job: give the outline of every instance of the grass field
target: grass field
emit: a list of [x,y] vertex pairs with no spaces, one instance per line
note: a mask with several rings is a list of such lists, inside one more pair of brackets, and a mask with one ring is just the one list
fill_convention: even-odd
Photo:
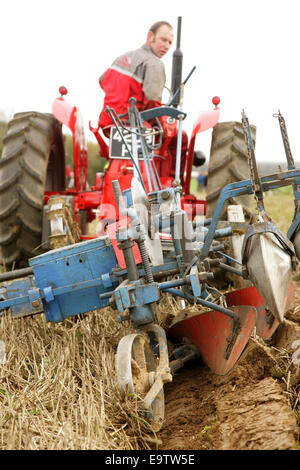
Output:
[[293,219],[295,206],[294,205],[294,200],[292,187],[290,186],[266,192],[264,200],[265,204],[265,208],[268,214],[272,219],[281,231],[286,234],[287,231]]

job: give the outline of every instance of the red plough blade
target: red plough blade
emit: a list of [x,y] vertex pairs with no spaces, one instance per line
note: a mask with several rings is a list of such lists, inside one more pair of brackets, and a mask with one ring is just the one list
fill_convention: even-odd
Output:
[[235,364],[247,343],[256,321],[256,309],[251,306],[236,306],[231,308],[239,318],[239,328],[236,328],[236,324],[232,318],[226,315],[216,311],[210,311],[199,315],[195,315],[174,324],[168,331],[168,335],[177,339],[182,340],[186,338],[197,347],[205,364],[215,373],[219,375],[225,375]]
[[[249,305],[254,306],[257,310],[256,330],[256,334],[260,336],[264,339],[269,339],[273,334],[279,325],[280,323],[276,317],[270,314],[270,313],[266,307],[266,303],[255,287],[251,287],[233,291],[227,294],[226,299],[227,305],[230,309],[233,305]],[[294,287],[293,283],[290,283],[284,312],[288,311],[294,296]]]

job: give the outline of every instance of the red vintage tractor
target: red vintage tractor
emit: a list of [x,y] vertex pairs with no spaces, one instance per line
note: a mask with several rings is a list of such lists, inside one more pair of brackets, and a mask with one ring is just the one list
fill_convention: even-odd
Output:
[[[3,152],[0,161],[0,231],[1,263],[8,269],[25,267],[29,258],[37,255],[54,246],[49,244],[49,236],[54,235],[49,228],[49,218],[47,214],[49,198],[58,194],[66,201],[69,208],[69,218],[77,222],[80,231],[72,237],[66,238],[66,243],[92,238],[87,233],[87,224],[95,219],[97,209],[100,225],[98,236],[102,234],[106,224],[115,220],[118,216],[117,206],[113,195],[111,181],[118,179],[122,190],[128,189],[133,175],[133,164],[114,125],[111,130],[110,143],[107,144],[99,129],[89,126],[100,146],[100,157],[109,159],[106,171],[97,173],[93,187],[88,187],[87,180],[88,156],[83,120],[78,108],[63,99],[67,93],[66,87],[59,87],[60,96],[53,101],[52,114],[35,112],[24,112],[15,114],[8,125],[8,132],[3,141]],[[219,118],[219,97],[213,97],[214,109],[201,113],[196,121],[190,139],[183,131],[180,183],[182,187],[181,202],[191,218],[198,214],[205,214],[207,203],[203,200],[198,200],[190,191],[191,176],[193,165],[204,163],[204,158],[195,151],[195,143],[197,134],[215,126]],[[160,143],[151,154],[152,167],[162,188],[173,187],[175,175],[175,159],[177,136],[179,121],[168,115]],[[68,126],[73,135],[73,162],[74,184],[67,186],[66,163],[62,125]],[[177,37],[177,48],[173,55],[172,90],[174,97],[181,83],[182,55],[179,48],[180,44]],[[240,175],[232,174],[221,179],[208,195],[211,205],[215,204],[218,193],[225,183],[248,177],[247,156],[246,159],[246,173],[240,170]],[[216,142],[216,150],[217,166],[213,164],[214,158],[210,157],[212,178],[221,165],[217,159],[223,158],[220,146],[224,140],[222,135],[222,142]],[[233,142],[237,134],[235,128],[241,124],[233,123],[229,130],[225,128],[226,142]],[[142,180],[147,184],[146,166],[141,162]],[[232,157],[226,159],[227,168],[232,172]],[[70,231],[70,225],[60,231]],[[246,156],[245,145],[243,151]]]
[[[82,118],[78,109],[64,100],[65,87],[60,87],[61,96],[53,101],[53,114],[43,114],[36,112],[17,113],[9,123],[8,132],[3,142],[3,153],[0,163],[0,242],[2,253],[2,263],[8,267],[21,267],[27,264],[27,259],[44,251],[43,243],[47,239],[46,221],[44,211],[50,197],[57,194],[65,197],[69,204],[74,218],[80,224],[80,240],[89,238],[86,234],[86,225],[95,219],[95,209],[99,210],[99,219],[106,223],[114,220],[117,212],[111,184],[114,179],[118,179],[122,190],[129,188],[133,173],[133,166],[129,156],[116,155],[115,150],[118,139],[113,126],[111,133],[110,146],[106,144],[98,129],[91,128],[99,143],[101,157],[108,158],[108,166],[105,172],[96,174],[94,185],[88,189],[87,180],[88,154]],[[202,113],[196,123],[186,151],[185,171],[182,180],[183,187],[182,204],[191,208],[192,215],[205,213],[205,201],[196,199],[189,191],[194,154],[194,146],[197,133],[207,129],[218,122],[219,110],[216,106],[213,111]],[[176,144],[177,122],[171,118],[162,145],[155,153],[153,157],[162,188],[171,187],[175,178],[171,176],[173,160],[170,149]],[[62,124],[66,125],[73,133],[74,185],[67,188],[64,142]],[[144,181],[146,182],[146,169],[141,161],[141,168]],[[218,104],[216,97],[213,103]]]

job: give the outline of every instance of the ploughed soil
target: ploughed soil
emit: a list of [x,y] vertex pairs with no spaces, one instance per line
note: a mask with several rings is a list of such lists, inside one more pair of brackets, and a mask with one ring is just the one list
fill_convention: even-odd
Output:
[[[166,450],[179,449],[192,450],[286,450],[299,449],[300,394],[300,287],[297,282],[294,301],[283,322],[270,340],[266,341],[254,334],[233,369],[226,376],[219,376],[213,373],[202,363],[195,361],[188,364],[174,375],[173,382],[165,385],[165,420],[162,430],[157,434],[160,441],[159,449]],[[294,343],[299,340],[296,349]]]

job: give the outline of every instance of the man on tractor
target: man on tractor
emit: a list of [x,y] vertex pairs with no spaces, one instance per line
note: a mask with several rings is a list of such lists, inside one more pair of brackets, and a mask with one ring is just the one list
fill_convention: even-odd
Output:
[[167,53],[171,46],[174,38],[173,28],[167,21],[159,21],[152,25],[148,32],[146,42],[143,46],[136,50],[128,52],[118,57],[99,79],[99,83],[105,94],[104,105],[100,115],[98,125],[102,128],[105,135],[109,137],[109,129],[112,123],[110,116],[105,112],[106,106],[112,107],[118,114],[122,114],[127,113],[129,98],[136,97],[136,106],[140,111],[162,105],[162,94],[166,79],[165,68],[163,63],[160,59]]
[[[107,106],[113,108],[118,115],[126,114],[129,106],[129,98],[136,97],[136,107],[141,111],[161,106],[162,100],[163,89],[165,85],[166,77],[165,68],[163,63],[160,59],[167,53],[171,46],[174,38],[173,27],[167,21],[158,21],[152,25],[148,32],[146,42],[143,46],[136,50],[128,52],[120,56],[116,59],[105,73],[100,76],[99,83],[105,94],[103,108],[100,114],[97,128],[101,128],[105,136],[109,137],[112,122],[110,116],[105,110]],[[169,154],[171,157],[171,167],[169,175],[175,178],[175,168],[177,139],[174,135],[169,144]],[[183,131],[182,138],[181,175],[183,177],[188,140],[186,133]],[[174,127],[169,125],[167,116],[163,116],[159,118],[164,132],[165,137],[174,134]]]

